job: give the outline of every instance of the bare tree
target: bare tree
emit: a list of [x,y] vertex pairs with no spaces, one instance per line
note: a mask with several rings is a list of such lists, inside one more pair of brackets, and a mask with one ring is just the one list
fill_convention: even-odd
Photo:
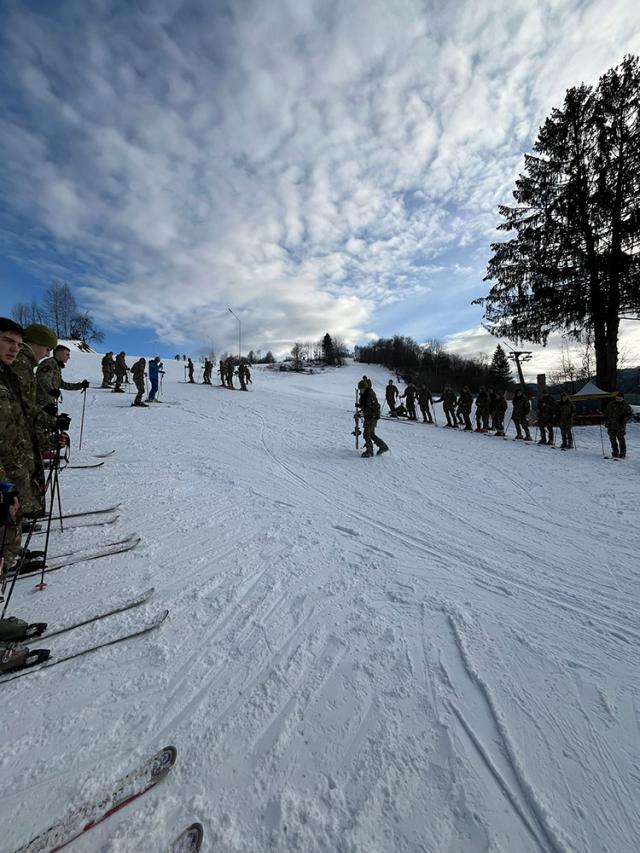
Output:
[[74,340],[78,340],[85,344],[92,342],[101,343],[104,339],[104,333],[95,325],[93,320],[87,312],[82,313],[77,313],[72,316],[70,326],[70,337]]
[[44,309],[44,314],[48,323],[56,334],[58,338],[67,339],[71,337],[71,327],[73,318],[76,313],[76,302],[68,284],[59,280],[54,280],[49,286],[45,294]]
[[549,372],[549,378],[553,384],[571,383],[571,390],[572,394],[576,392],[575,382],[579,377],[580,369],[572,359],[570,351],[567,342],[563,339],[561,347],[561,353],[560,360],[555,369]]
[[34,300],[30,303],[16,303],[13,307],[11,313],[12,317],[16,322],[25,327],[34,323],[43,323],[44,318],[43,313],[36,301]]
[[296,372],[302,370],[302,363],[304,359],[304,345],[298,342],[296,342],[291,350],[291,355],[293,362],[293,368]]

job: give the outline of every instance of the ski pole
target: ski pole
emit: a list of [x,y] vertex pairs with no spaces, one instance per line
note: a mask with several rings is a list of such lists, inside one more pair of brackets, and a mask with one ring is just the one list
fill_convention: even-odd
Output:
[[602,429],[602,423],[600,423],[599,426],[600,430],[600,434],[603,458],[607,458],[605,453],[603,436]]
[[577,450],[577,447],[575,439],[575,435],[572,428],[570,428],[570,435],[572,446],[574,450]]
[[83,403],[81,421],[80,436],[79,441],[79,445],[78,449],[81,450],[82,446],[83,434],[84,421],[85,417],[86,399],[86,388],[82,390],[83,396]]
[[43,591],[47,585],[44,581],[44,573],[46,565],[52,518],[54,504],[57,497],[60,519],[62,523],[62,514],[59,487],[58,469],[60,456],[60,450],[58,446],[55,467],[55,473],[52,481],[49,512],[48,516],[44,549],[44,555],[42,561],[42,569],[40,582],[36,585],[35,589],[39,591]]
[[35,516],[31,523],[25,544],[24,544],[20,558],[16,564],[11,584],[2,612],[0,615],[0,619],[4,618],[7,609],[12,596],[16,581],[24,564],[26,554],[37,520]]

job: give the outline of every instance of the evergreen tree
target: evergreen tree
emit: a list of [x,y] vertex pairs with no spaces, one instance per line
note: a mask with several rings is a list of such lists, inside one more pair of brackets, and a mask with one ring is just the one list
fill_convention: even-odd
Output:
[[509,362],[504,350],[499,343],[495,349],[489,369],[494,383],[499,389],[504,389],[514,382]]
[[560,330],[576,341],[588,333],[593,337],[597,383],[606,390],[615,388],[618,357],[617,343],[620,313],[637,311],[640,306],[640,90],[640,60],[628,55],[620,65],[606,72],[595,89],[584,84],[568,90],[562,107],[554,109],[539,131],[533,154],[525,157],[524,173],[516,180],[515,207],[502,206],[499,211],[506,221],[497,228],[516,234],[510,240],[493,244],[486,279],[494,282],[487,297],[475,301],[485,306],[485,316],[494,334],[518,341],[545,343],[551,330]]
[[335,364],[336,358],[334,344],[329,334],[327,332],[322,340],[322,356],[325,363],[331,366]]

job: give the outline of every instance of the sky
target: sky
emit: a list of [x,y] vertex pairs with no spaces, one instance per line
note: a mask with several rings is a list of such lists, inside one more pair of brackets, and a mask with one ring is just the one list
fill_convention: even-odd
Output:
[[[0,312],[40,295],[53,276],[70,282],[81,306],[91,311],[107,334],[107,348],[160,353],[237,350],[239,316],[244,348],[283,353],[297,340],[317,340],[327,331],[351,345],[394,333],[443,341],[450,349],[471,355],[494,350],[496,342],[481,327],[482,309],[470,302],[488,291],[483,279],[498,219],[497,204],[510,202],[514,180],[543,120],[572,84],[593,82],[627,53],[640,53],[640,6],[631,0],[489,0],[485,3],[408,0],[243,0],[63,0],[0,2],[0,55],[4,77],[0,101]],[[640,322],[623,328],[623,342],[631,360],[640,361]],[[557,360],[557,336],[530,368],[533,373]]]

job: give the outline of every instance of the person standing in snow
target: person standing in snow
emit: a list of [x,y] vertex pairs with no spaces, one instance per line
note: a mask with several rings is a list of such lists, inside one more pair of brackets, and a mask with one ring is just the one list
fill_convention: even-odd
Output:
[[389,449],[386,443],[375,434],[375,430],[380,414],[380,406],[375,393],[372,388],[370,380],[363,377],[358,384],[359,395],[358,408],[362,411],[363,419],[363,436],[365,444],[365,450],[361,456],[363,458],[373,457],[373,444],[375,444],[378,448],[377,454],[380,455]]
[[189,377],[188,382],[195,385],[194,374],[194,365],[190,356],[187,363],[188,375]]
[[122,383],[127,381],[129,369],[126,363],[126,356],[123,350],[118,355],[115,360],[114,370],[115,376],[115,386],[113,390],[114,393],[124,393],[122,387]]
[[541,397],[538,402],[537,415],[541,437],[537,444],[553,446],[554,442],[554,432],[553,427],[556,417],[556,404],[548,389],[544,387]]
[[406,406],[409,420],[417,420],[417,417],[415,407],[415,401],[417,390],[415,386],[411,381],[406,387],[404,392],[400,395],[404,400],[406,397]]
[[472,431],[471,414],[473,403],[473,397],[468,386],[465,385],[459,397],[458,404],[458,411],[463,416],[464,431]]
[[604,424],[608,432],[611,446],[612,457],[617,458],[626,458],[626,424],[632,420],[633,414],[631,407],[626,401],[622,392],[618,392],[615,398],[609,402],[605,411],[604,420]]
[[392,379],[390,379],[385,389],[385,397],[389,410],[389,414],[393,416],[395,414],[396,404],[396,400],[399,395],[399,391],[396,385],[394,384]]
[[501,437],[505,435],[504,428],[504,417],[508,407],[504,392],[500,391],[494,392],[494,399],[492,411],[492,423],[496,436]]
[[522,430],[525,432],[524,441],[532,441],[529,429],[528,421],[528,417],[530,410],[530,402],[521,389],[518,389],[515,393],[512,405],[512,419],[516,429],[516,436],[514,440],[523,440]]
[[101,362],[102,372],[103,378],[101,388],[110,388],[114,373],[114,361],[112,352],[106,353]]
[[574,403],[571,401],[567,392],[562,392],[557,407],[557,416],[562,439],[561,448],[564,450],[573,448],[573,436],[572,432],[573,420],[576,411]]
[[446,427],[457,428],[456,413],[455,415],[457,399],[455,394],[450,385],[445,385],[444,390],[440,399],[433,402],[436,403],[443,402],[443,408],[447,421]]
[[42,409],[51,402],[52,397],[57,400],[60,396],[60,389],[69,391],[86,390],[89,386],[89,381],[85,379],[79,382],[71,383],[62,380],[62,372],[71,356],[69,348],[59,343],[54,349],[52,356],[40,362],[36,371],[37,388],[36,393],[37,403]]
[[137,393],[132,406],[143,407],[147,407],[147,404],[144,403],[142,399],[145,391],[145,385],[146,371],[145,373],[146,361],[144,358],[140,358],[133,366],[132,371],[132,377],[137,389]]
[[489,422],[489,398],[485,387],[481,385],[476,401],[476,409],[475,413],[476,423],[476,432],[484,433],[488,432]]
[[156,395],[158,391],[159,381],[160,375],[164,375],[164,371],[162,368],[162,364],[159,356],[157,356],[149,362],[149,371],[150,391],[147,402],[158,402],[156,399]]
[[417,392],[417,397],[423,420],[423,422],[433,423],[433,420],[430,409],[430,405],[433,401],[432,395],[426,383],[422,382]]

